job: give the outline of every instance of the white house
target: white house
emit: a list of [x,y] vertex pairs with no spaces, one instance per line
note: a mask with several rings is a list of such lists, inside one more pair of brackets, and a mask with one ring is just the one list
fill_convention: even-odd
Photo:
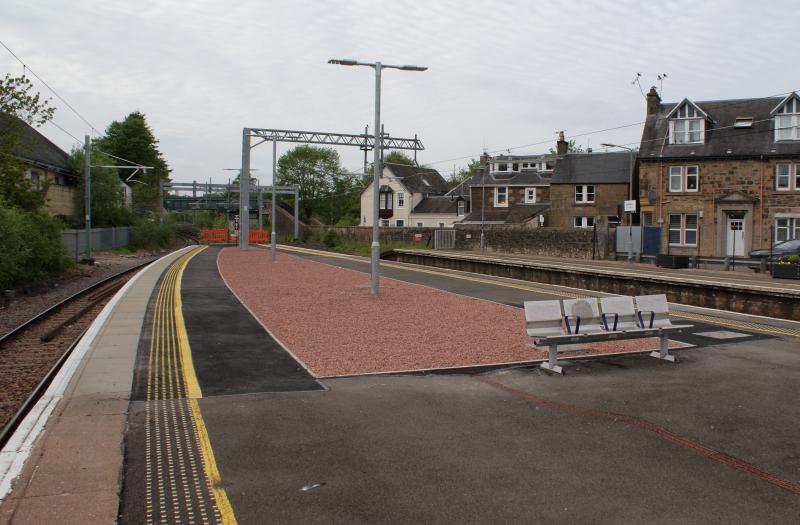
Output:
[[[379,211],[380,225],[386,227],[450,227],[467,213],[465,197],[454,195],[447,195],[449,188],[445,180],[436,170],[429,168],[396,164],[384,164],[379,187]],[[374,181],[361,192],[361,226],[371,226],[373,219],[373,209]]]

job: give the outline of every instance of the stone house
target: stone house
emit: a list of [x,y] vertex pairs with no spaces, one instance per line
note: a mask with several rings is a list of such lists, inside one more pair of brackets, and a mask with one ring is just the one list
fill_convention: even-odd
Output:
[[463,192],[465,188],[469,191],[471,211],[460,224],[491,224],[520,225],[528,227],[537,227],[541,225],[541,218],[550,205],[550,180],[556,160],[556,155],[503,156],[491,157],[485,154],[480,157],[480,166],[478,173],[460,185],[456,190]]
[[646,97],[646,119],[639,154],[639,197],[643,224],[661,226],[661,253],[708,256],[745,256],[751,249],[766,248],[773,242],[800,237],[800,97],[795,93],[780,97],[697,102],[687,99],[674,103],[663,103],[653,87]]
[[604,227],[619,223],[624,201],[629,199],[632,176],[635,165],[634,153],[630,152],[609,152],[605,153],[573,153],[562,156],[557,161],[550,188],[550,199],[551,205],[546,222],[548,226],[563,229]]
[[[468,208],[468,198],[457,195],[448,195],[450,188],[442,176],[434,169],[422,167],[388,163],[384,164],[379,187],[379,224],[384,227],[452,227],[455,222],[465,215]],[[374,182],[370,182],[368,186],[362,190],[360,198],[361,226],[371,226],[373,219],[373,200]]]
[[45,195],[45,205],[49,213],[54,216],[67,217],[76,214],[76,205],[78,177],[69,166],[69,155],[34,128],[16,117],[4,116],[0,119],[0,133],[16,135],[17,139],[14,144],[13,154],[27,166],[26,178],[30,181],[32,191],[42,191]]

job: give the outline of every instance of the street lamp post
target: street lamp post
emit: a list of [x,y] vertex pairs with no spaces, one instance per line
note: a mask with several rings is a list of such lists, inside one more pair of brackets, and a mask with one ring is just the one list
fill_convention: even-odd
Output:
[[[630,154],[629,177],[629,191],[628,200],[633,200],[633,173],[634,169],[635,150],[629,147],[625,146],[607,143],[600,144],[605,147],[614,147],[628,150]],[[633,214],[630,212],[628,224],[629,229],[628,250],[627,263],[633,263],[632,243],[632,220]]]
[[379,214],[379,193],[380,177],[382,170],[382,141],[380,119],[381,69],[397,69],[405,71],[426,71],[428,67],[409,65],[387,65],[380,62],[370,63],[359,62],[351,59],[332,59],[327,62],[334,65],[352,66],[366,66],[375,69],[375,119],[373,152],[374,156],[373,167],[374,171],[373,184],[373,239],[371,247],[371,293],[377,295],[379,291],[379,267],[380,245]]

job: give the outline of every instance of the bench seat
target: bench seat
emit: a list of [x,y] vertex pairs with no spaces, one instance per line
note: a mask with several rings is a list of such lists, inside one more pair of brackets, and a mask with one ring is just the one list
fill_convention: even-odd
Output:
[[669,334],[678,333],[693,326],[671,324],[666,295],[656,295],[631,297],[627,296],[558,300],[524,302],[527,335],[532,338],[535,346],[548,346],[548,360],[541,364],[542,368],[559,373],[564,371],[557,361],[558,345],[658,337],[661,345],[658,351],[651,352],[651,356],[672,362],[676,359],[668,353]]

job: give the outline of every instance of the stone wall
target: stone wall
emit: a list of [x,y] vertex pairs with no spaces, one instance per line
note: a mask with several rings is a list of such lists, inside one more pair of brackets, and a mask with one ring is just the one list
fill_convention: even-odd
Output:
[[[591,229],[565,229],[546,227],[532,229],[521,227],[487,225],[484,227],[486,252],[521,253],[535,255],[584,259],[591,259],[593,254],[593,244],[596,258],[607,258],[610,252],[609,237],[607,230],[598,228],[596,232]],[[456,225],[456,250],[480,250],[480,226]]]
[[[380,230],[380,239],[381,243],[418,243],[424,246],[430,244],[432,248],[434,231],[439,228],[421,227],[382,227]],[[327,230],[333,230],[340,238],[366,242],[372,242],[372,227],[354,226],[350,227],[340,226],[308,226],[308,230],[312,235],[319,236],[323,235]],[[416,241],[415,237],[417,233],[422,235],[421,241]]]

